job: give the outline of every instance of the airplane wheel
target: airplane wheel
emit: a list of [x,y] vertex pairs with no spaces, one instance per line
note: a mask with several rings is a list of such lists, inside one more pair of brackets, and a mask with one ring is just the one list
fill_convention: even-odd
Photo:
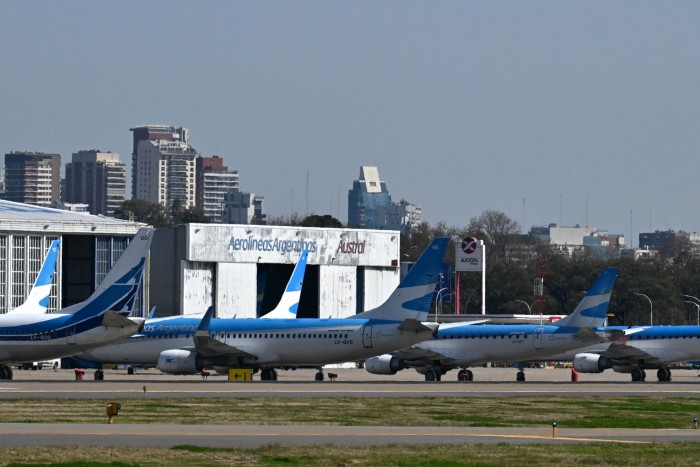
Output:
[[262,369],[260,373],[260,376],[261,380],[265,381],[269,381],[276,380],[276,375],[274,369]]
[[641,370],[642,372],[642,377],[641,381],[645,381],[646,379],[646,372],[645,370]]
[[468,370],[465,370],[463,369],[459,371],[457,377],[458,381],[463,382],[470,381],[469,376]]
[[271,370],[272,375],[272,379],[273,381],[277,381],[278,379],[278,374],[276,370],[274,369]]
[[634,368],[631,373],[631,377],[633,382],[639,382],[644,381],[644,377],[643,372],[644,371],[639,368]]
[[525,374],[524,371],[520,370],[516,375],[516,381],[519,382],[525,382],[526,380]]
[[324,376],[323,372],[320,371],[316,373],[315,378],[316,381],[322,381],[324,380]]
[[13,372],[11,368],[11,367],[4,365],[0,368],[0,379],[5,380],[12,380],[13,378]]
[[428,370],[425,374],[425,381],[427,381],[432,382],[437,380],[437,376],[436,372],[432,370]]
[[669,367],[662,367],[657,371],[657,375],[658,381],[663,382],[667,382],[671,380],[671,371],[667,368]]

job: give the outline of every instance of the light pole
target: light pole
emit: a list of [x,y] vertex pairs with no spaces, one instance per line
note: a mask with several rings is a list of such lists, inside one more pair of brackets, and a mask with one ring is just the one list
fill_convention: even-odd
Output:
[[443,312],[443,308],[444,300],[454,294],[451,291],[450,293],[444,294],[440,297],[440,304],[439,309],[441,315]]
[[697,325],[699,325],[700,327],[700,304],[697,303],[693,301],[685,301],[683,302],[688,303],[696,306],[697,310]]
[[536,303],[540,302],[544,302],[544,300],[542,299],[537,299],[531,305],[526,302],[522,300],[516,300],[514,301],[519,302],[525,304],[528,309],[529,314],[532,314],[531,307],[535,305]]
[[685,294],[682,294],[683,297],[692,299],[694,301],[685,301],[686,303],[690,303],[696,306],[698,315],[697,316],[697,323],[700,327],[700,301],[697,297]]
[[642,296],[644,297],[649,301],[650,305],[650,326],[653,326],[653,304],[651,300],[647,295],[640,293],[634,293],[632,294]]
[[531,314],[531,305],[526,302],[522,300],[516,300],[514,301],[519,302],[525,304],[528,310],[528,314]]
[[435,318],[437,323],[438,307],[438,303],[439,303],[441,299],[441,293],[449,289],[447,288],[442,288],[437,292],[436,296],[435,307]]

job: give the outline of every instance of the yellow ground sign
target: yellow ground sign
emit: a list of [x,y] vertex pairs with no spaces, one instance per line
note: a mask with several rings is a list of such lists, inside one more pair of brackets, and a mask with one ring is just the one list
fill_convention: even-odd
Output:
[[252,381],[252,369],[240,369],[230,368],[228,374],[228,381]]

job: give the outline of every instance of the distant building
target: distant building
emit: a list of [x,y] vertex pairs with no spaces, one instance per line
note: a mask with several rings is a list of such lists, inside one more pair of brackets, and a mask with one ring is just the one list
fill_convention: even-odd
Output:
[[354,228],[388,230],[398,230],[405,234],[409,232],[411,228],[420,224],[422,215],[421,208],[402,199],[399,203],[393,203],[385,182],[380,179],[377,167],[371,166],[361,166],[359,179],[353,182],[353,187],[348,194],[348,228]]
[[35,152],[16,151],[5,155],[5,191],[4,200],[42,206],[49,206],[60,200],[60,170],[61,164],[60,155]]
[[692,234],[682,231],[676,232],[672,230],[662,231],[658,231],[647,233],[639,233],[639,247],[644,249],[656,251],[661,255],[667,257],[672,257],[689,248],[697,249],[700,239],[700,235],[696,234]]
[[133,128],[135,149],[133,159],[132,182],[132,195],[134,199],[140,199],[160,204],[169,210],[177,199],[183,208],[195,207],[195,159],[198,153],[187,141],[187,130],[180,127],[147,126]]
[[132,165],[132,198],[137,199],[137,187],[141,186],[139,180],[141,174],[137,168],[138,164],[137,156],[138,146],[141,141],[170,141],[184,143],[188,143],[189,139],[188,130],[183,127],[179,127],[163,125],[143,125],[129,129],[133,134]]
[[551,224],[547,226],[533,226],[530,231],[530,235],[537,237],[542,243],[550,245],[558,252],[569,257],[580,255],[605,259],[619,257],[625,245],[624,236],[617,234],[610,234],[604,230],[598,230],[592,227],[582,227],[578,225],[573,227],[565,227]]
[[230,224],[264,224],[266,220],[266,215],[263,211],[263,204],[264,198],[250,193],[243,193],[236,189],[226,192],[224,198],[224,211],[222,219],[223,223]]
[[386,187],[386,183],[380,180],[377,167],[371,166],[361,166],[359,179],[354,181],[352,190],[349,191],[348,198],[348,228],[380,229],[380,209],[388,207],[391,202],[391,198]]
[[126,165],[120,161],[118,153],[104,152],[96,150],[83,150],[72,155],[72,161],[65,166],[65,188],[63,194],[64,201],[68,203],[84,203],[89,206],[88,210],[91,214],[113,216],[115,211],[126,198]]
[[422,212],[421,208],[402,199],[399,203],[390,203],[388,206],[379,208],[379,217],[381,229],[386,230],[396,230],[400,231],[402,235],[408,235],[412,229],[418,227],[422,221]]
[[220,156],[204,157],[201,156],[196,158],[196,206],[204,210],[204,212],[213,222],[220,223],[224,221],[224,210],[225,204],[224,199],[227,192],[231,191],[235,191],[239,189],[239,176],[237,171],[228,171],[228,167],[223,165],[223,160]]

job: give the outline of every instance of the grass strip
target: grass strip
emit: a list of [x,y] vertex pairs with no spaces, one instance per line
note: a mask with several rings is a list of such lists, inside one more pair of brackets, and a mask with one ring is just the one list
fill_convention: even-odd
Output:
[[290,446],[270,445],[253,449],[224,449],[183,446],[172,448],[136,448],[68,446],[40,448],[33,447],[11,448],[0,448],[0,465],[19,466],[39,465],[70,466],[147,466],[151,465],[190,466],[195,465],[294,466],[298,465],[341,466],[482,466],[502,465],[517,466],[605,465],[626,466],[652,465],[659,466],[698,465],[698,445],[694,443],[653,443],[641,445],[582,444],[578,445],[393,445],[386,446],[350,447],[333,445],[313,446]]
[[99,399],[7,399],[2,401],[0,423],[104,423],[106,419],[106,405],[110,402],[120,402],[122,407],[116,423],[223,424],[261,424],[284,425],[293,424],[359,426],[449,426],[508,427],[549,425],[555,420],[561,427],[576,428],[692,428],[694,416],[700,418],[700,399],[692,398],[618,397],[614,398],[596,397],[582,399],[566,398],[461,398],[278,398],[234,397],[203,399],[184,398],[168,399],[151,399],[147,395],[142,399],[109,400]]

